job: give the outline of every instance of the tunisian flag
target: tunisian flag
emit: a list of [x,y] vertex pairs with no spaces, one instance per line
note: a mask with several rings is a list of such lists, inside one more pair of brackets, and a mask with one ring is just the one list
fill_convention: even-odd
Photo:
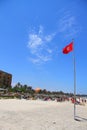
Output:
[[64,47],[62,51],[64,54],[68,54],[69,52],[73,51],[73,42],[71,42],[71,43]]

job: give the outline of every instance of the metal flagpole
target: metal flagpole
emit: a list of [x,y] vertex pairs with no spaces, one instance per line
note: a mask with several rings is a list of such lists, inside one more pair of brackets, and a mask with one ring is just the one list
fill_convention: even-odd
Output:
[[74,40],[72,40],[73,44],[73,57],[74,69],[74,119],[75,121],[76,113],[76,68],[75,55],[74,44]]

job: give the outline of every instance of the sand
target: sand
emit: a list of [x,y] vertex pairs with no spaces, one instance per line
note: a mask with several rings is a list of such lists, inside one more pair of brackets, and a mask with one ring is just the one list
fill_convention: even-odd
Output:
[[70,102],[64,102],[60,103],[55,101],[43,101],[35,100],[37,101],[31,100],[27,100],[21,99],[23,100],[13,99],[1,99],[0,102],[0,130],[87,130],[87,104],[84,106],[77,105],[76,108],[76,116],[78,117],[78,121],[74,120],[73,113],[73,104]]

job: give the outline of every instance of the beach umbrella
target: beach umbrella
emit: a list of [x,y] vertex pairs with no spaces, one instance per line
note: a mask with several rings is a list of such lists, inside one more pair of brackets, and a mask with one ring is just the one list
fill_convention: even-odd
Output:
[[34,90],[36,91],[34,92],[39,93],[41,89],[39,87]]

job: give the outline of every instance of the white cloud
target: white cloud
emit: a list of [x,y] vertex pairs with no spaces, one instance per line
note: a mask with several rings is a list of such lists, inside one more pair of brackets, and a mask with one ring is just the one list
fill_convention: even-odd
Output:
[[40,25],[39,30],[39,34],[42,34],[43,32],[43,26]]
[[29,37],[29,45],[28,43],[29,48],[34,49],[41,45],[43,41],[41,40],[43,39],[39,38],[41,37],[36,34],[30,34]]
[[48,47],[47,51],[48,53],[52,53],[53,52],[51,48],[50,50]]
[[50,43],[53,39],[55,35],[55,33],[47,35],[44,35],[44,30],[43,26],[40,26],[38,32],[34,31],[30,33],[29,32],[29,37],[28,46],[29,50],[32,55],[32,57],[30,57],[30,60],[34,63],[39,63],[46,62],[52,59],[52,55],[53,51],[49,45],[50,45]]
[[45,36],[45,38],[46,42],[50,42],[53,38],[55,36],[55,32],[54,34]]
[[81,30],[81,28],[75,16],[70,13],[72,12],[66,11],[63,13],[63,15],[60,19],[58,23],[59,25],[59,33],[61,33],[61,35],[65,38],[72,38],[76,37]]
[[75,25],[75,18],[72,16],[71,16],[67,18],[67,16],[63,18],[60,20],[60,29],[61,27],[60,32],[61,32],[65,31],[70,28],[72,28],[73,25]]
[[37,56],[35,57],[37,58],[32,58],[32,56],[29,60],[33,63],[36,64],[40,64],[48,61],[52,59],[51,58],[50,56],[39,55]]

